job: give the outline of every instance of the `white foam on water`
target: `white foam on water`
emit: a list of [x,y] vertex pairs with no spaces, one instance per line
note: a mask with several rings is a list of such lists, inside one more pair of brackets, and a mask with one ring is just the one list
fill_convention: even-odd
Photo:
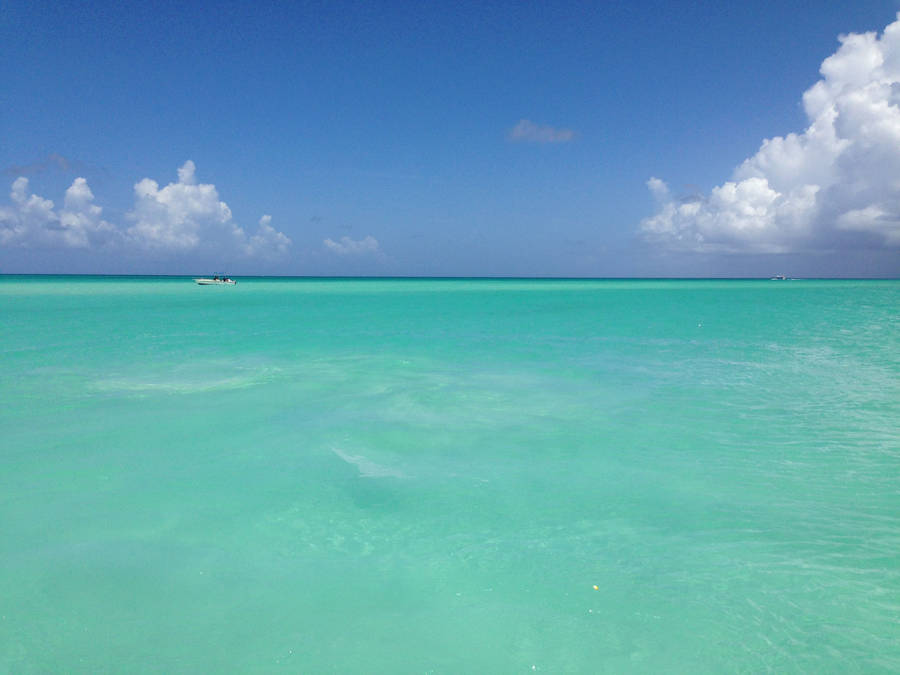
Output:
[[361,477],[372,478],[390,477],[405,478],[409,476],[398,470],[378,464],[361,455],[352,455],[338,448],[334,447],[330,450],[345,462],[355,466],[358,470]]
[[96,391],[111,392],[123,392],[141,394],[153,393],[174,394],[183,394],[204,393],[245,388],[267,383],[281,370],[277,368],[269,368],[255,369],[247,368],[229,376],[211,376],[201,373],[176,373],[176,378],[169,375],[156,375],[150,374],[127,377],[101,379],[94,382],[92,386]]

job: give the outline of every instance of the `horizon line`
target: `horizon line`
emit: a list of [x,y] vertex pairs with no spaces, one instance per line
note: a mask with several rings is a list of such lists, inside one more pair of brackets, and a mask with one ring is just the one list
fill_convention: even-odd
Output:
[[[332,280],[558,280],[562,281],[569,280],[597,281],[610,280],[684,281],[723,280],[780,280],[769,276],[712,276],[698,277],[676,276],[599,276],[505,275],[264,275],[249,274],[230,276],[230,278]],[[198,276],[190,274],[103,273],[33,273],[29,272],[9,273],[0,273],[0,277],[99,277],[122,278],[148,277],[153,278],[192,279]],[[864,281],[868,280],[895,281],[900,280],[900,276],[845,277],[837,276],[829,276],[821,277],[810,276],[806,277],[788,277],[783,281],[826,280],[851,280]]]

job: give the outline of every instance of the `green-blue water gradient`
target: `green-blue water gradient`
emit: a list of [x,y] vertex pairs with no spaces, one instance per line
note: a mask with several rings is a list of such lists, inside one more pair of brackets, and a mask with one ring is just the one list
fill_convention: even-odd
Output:
[[900,661],[900,281],[695,281],[239,279],[236,287],[201,287],[184,278],[0,277],[0,672],[356,672],[361,673],[898,672]]

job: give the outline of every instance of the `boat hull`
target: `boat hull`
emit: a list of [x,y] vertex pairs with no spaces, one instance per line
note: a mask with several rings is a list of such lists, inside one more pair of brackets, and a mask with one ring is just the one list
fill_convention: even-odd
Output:
[[193,279],[197,284],[202,285],[236,285],[235,281],[230,279],[226,280],[217,279],[199,278]]

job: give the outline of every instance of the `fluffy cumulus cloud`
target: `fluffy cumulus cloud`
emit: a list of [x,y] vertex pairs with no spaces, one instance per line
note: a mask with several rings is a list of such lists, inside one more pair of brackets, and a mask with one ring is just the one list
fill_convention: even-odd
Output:
[[250,237],[246,247],[246,252],[251,255],[254,255],[268,251],[283,254],[287,252],[292,242],[285,234],[277,230],[270,224],[272,219],[272,215],[263,215],[259,220],[257,233]]
[[52,201],[31,193],[28,179],[20,176],[12,184],[9,206],[0,207],[0,245],[7,246],[88,248],[109,246],[121,238],[121,234],[114,226],[101,218],[102,208],[93,204],[94,196],[84,178],[77,178],[66,191],[63,206],[58,209]]
[[510,130],[508,136],[510,141],[517,142],[546,143],[563,143],[568,142],[574,139],[575,133],[571,129],[563,128],[556,128],[551,126],[539,125],[527,119],[522,119]]
[[735,171],[731,179],[712,189],[708,195],[677,199],[662,180],[652,177],[647,183],[658,204],[658,212],[640,223],[645,238],[667,248],[695,251],[772,253],[857,248],[900,247],[900,20],[889,25],[881,36],[871,33],[840,36],[841,47],[820,66],[821,79],[803,94],[803,105],[810,124],[804,132],[765,140],[756,155],[745,160]]
[[342,236],[338,242],[328,238],[324,240],[323,244],[328,251],[341,255],[353,255],[376,254],[379,252],[379,243],[374,237],[368,236],[359,240],[354,240],[346,236]]
[[17,178],[12,185],[10,206],[0,207],[0,246],[87,248],[123,252],[154,252],[158,254],[178,254],[201,249],[210,253],[256,257],[268,257],[285,253],[292,242],[288,237],[271,226],[271,216],[263,216],[255,234],[249,235],[234,221],[228,205],[221,200],[214,185],[197,183],[194,163],[189,160],[178,171],[178,180],[161,188],[156,181],[145,177],[134,186],[134,208],[128,215],[130,225],[118,226],[101,219],[102,208],[93,203],[94,196],[84,178],[77,178],[66,191],[63,207],[57,208],[52,201],[29,192],[27,178]]

